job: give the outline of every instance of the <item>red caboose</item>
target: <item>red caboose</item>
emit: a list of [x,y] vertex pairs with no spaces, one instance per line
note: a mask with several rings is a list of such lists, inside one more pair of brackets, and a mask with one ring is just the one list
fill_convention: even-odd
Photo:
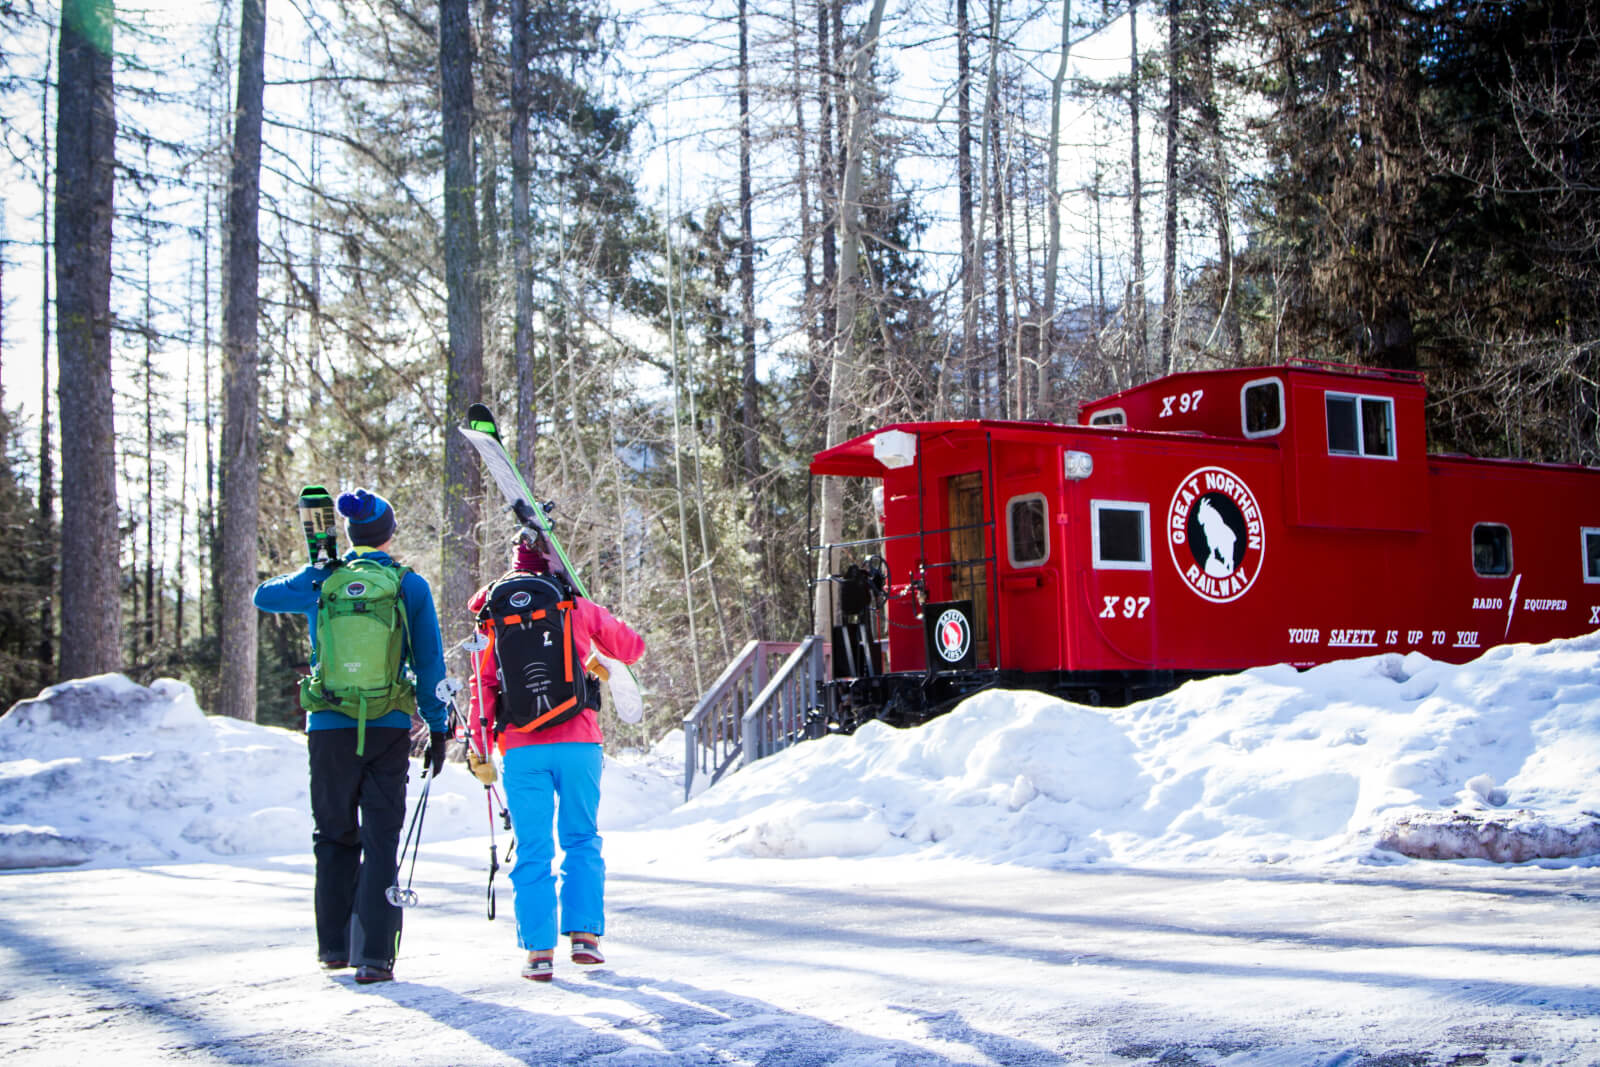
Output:
[[[1538,642],[1600,628],[1600,469],[1426,453],[1422,375],[1308,363],[1176,374],[1084,405],[1079,426],[985,420],[894,424],[816,455],[811,473],[881,479],[880,539],[826,549],[830,570],[844,573],[835,601],[833,712],[843,724],[876,713],[892,721],[924,719],[972,690],[994,684],[1038,688],[1088,702],[1118,703],[1166,690],[1186,678],[1276,662],[1301,666],[1383,651],[1410,652],[1459,663],[1504,642]],[[880,546],[887,576],[863,555]],[[846,552],[866,563],[849,572]]]

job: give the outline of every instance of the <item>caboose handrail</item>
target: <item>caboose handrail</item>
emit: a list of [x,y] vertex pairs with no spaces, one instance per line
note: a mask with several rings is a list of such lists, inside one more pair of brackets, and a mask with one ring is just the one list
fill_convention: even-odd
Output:
[[742,766],[773,754],[809,736],[808,725],[812,720],[812,712],[818,709],[822,682],[825,674],[827,645],[817,635],[809,635],[801,642],[745,711],[742,723]]
[[727,771],[739,765],[743,751],[743,718],[758,693],[766,687],[771,672],[769,664],[776,656],[789,654],[799,647],[796,642],[767,642],[752,640],[747,643],[684,719],[685,744],[684,797],[690,798],[697,774],[709,774],[712,785]]
[[1426,381],[1426,372],[1414,370],[1377,367],[1305,357],[1290,357],[1283,365],[1289,368],[1320,370],[1371,378],[1382,378],[1406,382],[1422,383]]

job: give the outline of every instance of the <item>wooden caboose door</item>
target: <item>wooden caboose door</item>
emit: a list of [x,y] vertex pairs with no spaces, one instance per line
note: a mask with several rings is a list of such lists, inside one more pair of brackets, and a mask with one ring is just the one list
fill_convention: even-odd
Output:
[[978,471],[950,477],[947,483],[948,547],[951,570],[951,600],[970,599],[973,605],[973,638],[977,663],[990,666],[988,623],[990,611],[988,584],[987,517],[982,476]]

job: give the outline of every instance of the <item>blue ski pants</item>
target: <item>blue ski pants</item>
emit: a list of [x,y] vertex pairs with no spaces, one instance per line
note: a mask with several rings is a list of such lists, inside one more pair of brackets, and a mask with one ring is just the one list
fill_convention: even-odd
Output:
[[[525,950],[555,949],[559,934],[580,932],[604,935],[604,864],[597,824],[603,749],[598,743],[527,744],[506,750],[503,757],[505,795],[516,838],[516,858],[510,874],[519,944]],[[557,838],[563,853],[558,909],[557,881],[553,866]]]

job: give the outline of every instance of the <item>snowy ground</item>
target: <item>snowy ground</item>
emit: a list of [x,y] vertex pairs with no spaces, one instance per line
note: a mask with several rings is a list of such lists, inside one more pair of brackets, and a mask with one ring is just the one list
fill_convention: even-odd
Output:
[[[498,921],[485,921],[487,820],[481,787],[454,766],[433,787],[396,983],[361,988],[314,967],[303,742],[296,734],[205,717],[176,682],[145,689],[111,677],[54,689],[0,719],[0,918],[0,1055],[6,1063],[79,1063],[111,1052],[118,1062],[892,1064],[1600,1064],[1600,641],[1595,637],[1494,651],[1464,668],[1387,655],[1296,673],[1276,667],[1197,684],[1129,710],[1089,710],[1026,694],[987,694],[916,732],[878,729],[797,747],[680,804],[676,736],[653,753],[607,761],[603,820],[609,869],[607,966],[583,970],[560,960],[552,988],[518,979],[508,884],[501,873]],[[1519,864],[1409,858],[1415,855],[1543,855]]]
[[868,860],[667,862],[636,832],[611,834],[609,964],[586,971],[561,962],[553,988],[521,981],[508,918],[484,920],[480,849],[467,843],[429,849],[416,884],[423,905],[409,911],[397,982],[368,988],[317,973],[312,960],[309,866],[301,859],[47,872],[1,878],[0,1053],[7,1063],[80,1063],[108,1048],[123,1062],[496,1064],[500,1063],[903,1064],[1483,1064],[1600,1062],[1600,945],[1591,872],[1425,868],[1320,876],[1265,870],[1193,872],[1108,868],[1053,872],[973,863]]

